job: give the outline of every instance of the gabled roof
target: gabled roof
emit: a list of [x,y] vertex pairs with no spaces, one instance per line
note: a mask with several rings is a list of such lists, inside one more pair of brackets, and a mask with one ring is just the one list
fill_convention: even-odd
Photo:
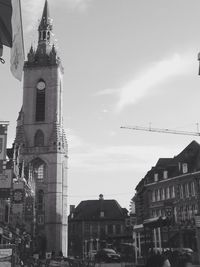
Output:
[[[115,200],[108,200],[101,199],[97,200],[91,200],[81,201],[80,203],[75,209],[73,213],[74,214],[73,219],[78,220],[98,220],[102,219],[111,220],[117,220],[124,219],[127,215],[128,211],[120,206],[118,202]],[[101,212],[104,212],[104,216],[100,217]]]
[[186,161],[184,162],[192,161],[197,155],[200,151],[200,146],[196,141],[192,141],[183,151],[176,156],[174,157],[173,161],[180,162]]
[[[170,178],[180,174],[179,163],[187,163],[189,168],[189,172],[193,172],[199,170],[200,170],[200,145],[197,141],[193,141],[177,155],[172,158],[161,158],[157,161],[156,165],[149,170],[146,174],[144,178],[144,179],[149,181],[153,180],[154,173],[161,173],[164,171],[162,170],[167,170],[169,174]],[[136,187],[136,190],[140,189],[139,188],[142,184],[140,183],[144,180],[141,180]]]
[[156,167],[162,167],[160,168],[165,167],[167,166],[165,165],[168,165],[172,160],[172,158],[160,158],[157,162],[155,166]]

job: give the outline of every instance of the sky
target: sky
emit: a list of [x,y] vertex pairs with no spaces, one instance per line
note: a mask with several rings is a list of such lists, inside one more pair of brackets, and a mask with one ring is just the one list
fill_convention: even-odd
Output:
[[[197,123],[200,123],[200,78],[198,74],[199,63],[197,59],[200,51],[200,4],[199,0],[61,0],[48,0],[54,27],[55,43],[65,69],[64,80],[64,122],[69,148],[69,168],[68,173],[69,195],[69,205],[78,205],[82,200],[93,199],[98,199],[99,194],[103,194],[105,199],[116,199],[122,207],[129,209],[130,202],[135,193],[135,187],[160,157],[173,157],[179,153],[193,140],[200,142],[200,137],[164,134],[120,129],[120,126],[148,126],[178,130],[197,131]],[[10,121],[8,132],[8,147],[14,142],[17,116],[22,104],[23,83],[15,79],[9,70],[10,50],[5,47],[3,56],[6,62],[0,65],[1,80],[0,93],[0,120],[6,120]],[[32,44],[36,48],[37,42],[37,29],[44,5],[44,0],[21,0],[22,8],[24,38],[26,55]]]

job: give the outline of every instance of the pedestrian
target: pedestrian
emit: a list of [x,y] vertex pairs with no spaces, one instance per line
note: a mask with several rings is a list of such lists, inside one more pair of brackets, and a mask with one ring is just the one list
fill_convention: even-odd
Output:
[[171,265],[168,258],[164,255],[158,254],[154,254],[150,256],[147,260],[146,266],[144,267],[171,267]]

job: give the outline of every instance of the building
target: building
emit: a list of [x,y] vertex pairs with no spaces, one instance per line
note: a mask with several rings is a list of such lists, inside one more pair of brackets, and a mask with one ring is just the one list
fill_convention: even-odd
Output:
[[32,205],[33,209],[33,219],[31,228],[34,242],[34,251],[43,254],[47,251],[54,251],[57,253],[62,250],[64,256],[67,256],[67,242],[68,238],[67,233],[67,143],[63,126],[63,68],[54,45],[52,29],[53,27],[52,20],[49,14],[48,1],[46,0],[41,20],[38,29],[38,44],[35,50],[31,45],[27,60],[24,65],[23,103],[17,120],[16,135],[14,143],[14,153],[13,155],[14,169],[17,179],[21,177],[32,195],[33,203],[31,203],[31,198],[26,198],[27,207]]
[[145,255],[149,249],[153,247],[158,248],[164,248],[186,247],[197,251],[197,245],[195,218],[200,210],[200,145],[195,141],[193,141],[179,154],[173,158],[160,158],[156,164],[145,176],[139,183],[136,188],[136,193],[134,199],[136,206],[136,225],[134,226],[134,230],[136,243],[139,248],[138,256],[140,257]]
[[69,217],[69,255],[74,256],[78,256],[82,258],[90,257],[94,251],[97,251],[101,248],[110,247],[118,250],[121,243],[126,242],[132,240],[131,235],[126,226],[126,220],[128,217],[128,211],[120,206],[116,200],[104,199],[102,194],[100,195],[98,200],[86,200],[81,202],[76,208],[72,205]]

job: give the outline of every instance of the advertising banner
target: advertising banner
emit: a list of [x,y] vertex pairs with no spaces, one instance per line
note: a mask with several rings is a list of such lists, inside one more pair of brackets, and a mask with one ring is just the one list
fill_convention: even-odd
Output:
[[6,158],[6,154],[7,138],[7,130],[8,122],[0,122],[0,160],[5,160]]
[[10,248],[3,248],[5,249],[0,249],[0,267],[11,267],[12,259],[12,249]]
[[23,204],[12,204],[12,214],[18,215],[20,218],[22,216],[23,210]]
[[9,188],[10,190],[12,183],[12,170],[5,170],[5,173],[4,174],[0,174],[0,189],[3,188]]
[[[0,160],[4,160],[5,159],[5,155],[6,141],[6,136],[4,135],[0,135]],[[1,128],[1,124],[0,126]]]
[[0,173],[0,199],[5,199],[10,198],[11,194],[12,178],[12,170],[5,170],[4,174]]
[[34,203],[33,198],[29,196],[30,197],[26,197],[25,202],[25,218],[28,219],[32,219],[33,215],[33,207]]
[[7,132],[8,122],[0,122],[0,173],[4,173],[2,172],[4,171],[6,166],[5,167],[6,161],[6,155],[7,139]]

